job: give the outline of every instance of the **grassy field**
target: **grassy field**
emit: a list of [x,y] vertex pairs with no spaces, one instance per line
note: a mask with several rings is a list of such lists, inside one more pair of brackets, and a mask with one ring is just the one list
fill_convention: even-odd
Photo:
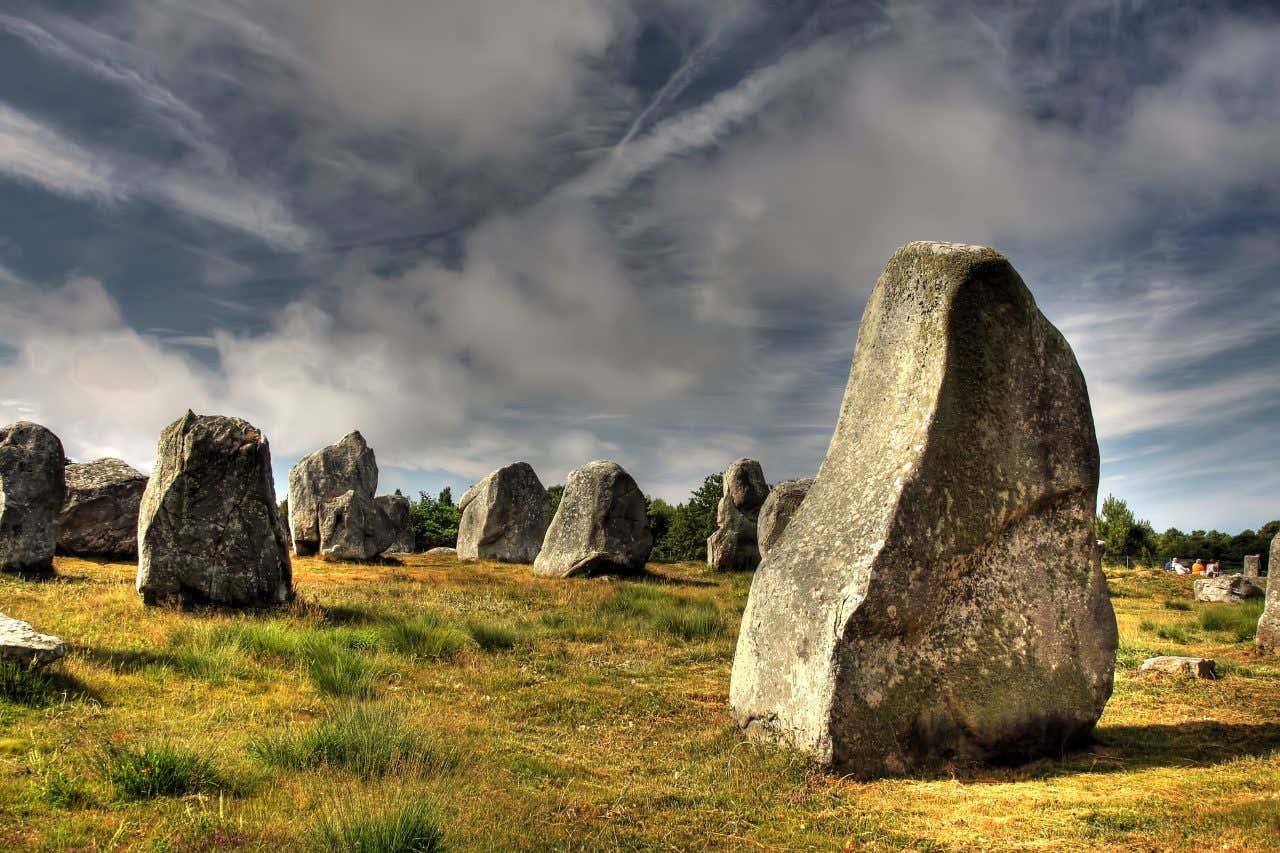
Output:
[[[812,771],[796,753],[747,743],[727,718],[726,699],[735,635],[751,578],[715,576],[696,565],[660,566],[643,582],[536,580],[526,567],[472,564],[414,554],[395,565],[370,566],[295,560],[298,603],[280,613],[251,615],[145,609],[133,591],[133,566],[59,559],[57,579],[40,582],[0,575],[0,609],[70,641],[73,652],[44,679],[0,669],[0,849],[150,850],[435,849],[743,849],[892,850],[1275,849],[1280,838],[1280,659],[1257,656],[1251,639],[1258,608],[1194,605],[1188,579],[1137,570],[1109,574],[1121,635],[1116,689],[1091,750],[1018,768],[859,783]],[[1213,656],[1223,677],[1217,681],[1152,680],[1133,671],[1143,658],[1159,653]]]

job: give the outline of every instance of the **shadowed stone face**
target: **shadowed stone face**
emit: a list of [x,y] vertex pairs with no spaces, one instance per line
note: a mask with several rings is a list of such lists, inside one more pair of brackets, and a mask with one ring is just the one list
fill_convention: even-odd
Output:
[[766,556],[781,538],[794,514],[799,508],[813,483],[813,478],[786,481],[777,484],[771,491],[760,510],[757,526],[757,539],[762,558]]
[[337,559],[352,560],[370,559],[390,547],[396,537],[393,525],[375,501],[378,473],[375,454],[357,430],[337,442],[302,458],[289,472],[289,520],[294,552],[300,556],[319,554]]
[[31,422],[20,421],[0,429],[0,571],[46,571],[51,569],[58,532],[58,519],[65,497],[65,458],[60,440],[47,428]]
[[534,574],[542,576],[565,577],[615,573],[633,573],[642,571],[651,552],[653,542],[648,523],[645,499],[632,477],[616,463],[609,461],[594,461],[572,472],[567,478],[563,498],[549,527],[541,550],[534,563]]
[[468,490],[459,501],[461,513],[457,544],[458,559],[471,560],[482,559],[516,563],[533,563],[541,549],[548,525],[548,508],[547,493],[531,466],[524,462],[517,462],[493,472]]
[[1256,643],[1259,649],[1280,653],[1280,582],[1277,578],[1280,573],[1280,533],[1272,541],[1269,552],[1269,566],[1266,580],[1265,605],[1257,627]]
[[987,247],[915,242],[894,252],[866,307],[837,427],[815,482],[781,538],[757,571],[743,620],[729,693],[734,719],[754,734],[787,741],[843,772],[871,776],[971,761],[1024,759],[1057,752],[1091,732],[1111,692],[1117,633],[1093,534],[1099,455],[1084,380],[1067,342],[1039,312],[1028,290],[1004,257]]
[[90,462],[67,465],[65,470],[67,490],[59,524],[58,550],[63,553],[77,555],[94,555],[131,558],[137,556],[137,532],[139,508],[148,478],[119,459],[107,458]]
[[760,508],[767,498],[769,491],[760,463],[755,460],[742,458],[732,463],[724,473],[722,497],[717,508],[717,529],[707,541],[708,565],[719,571],[747,571],[755,569],[761,557],[757,542],[757,525]]
[[162,432],[157,448],[156,463],[141,502],[138,531],[139,561],[137,588],[146,603],[210,603],[237,606],[263,606],[281,603],[292,597],[291,566],[286,536],[276,503],[268,442],[261,432],[242,419],[218,416],[198,416],[189,412]]
[[415,546],[414,532],[411,517],[409,500],[405,496],[392,494],[378,496],[375,500],[388,519],[394,538],[392,543],[384,553],[413,553]]

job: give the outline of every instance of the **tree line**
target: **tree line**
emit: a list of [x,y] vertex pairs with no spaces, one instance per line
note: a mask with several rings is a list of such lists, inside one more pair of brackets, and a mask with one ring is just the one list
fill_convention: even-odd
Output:
[[1108,494],[1096,519],[1097,538],[1103,543],[1104,561],[1111,563],[1135,563],[1160,567],[1176,556],[1187,563],[1197,558],[1217,558],[1225,569],[1241,568],[1245,555],[1261,554],[1262,569],[1267,570],[1270,543],[1280,530],[1280,520],[1269,521],[1257,530],[1247,529],[1233,535],[1215,530],[1196,530],[1186,533],[1176,528],[1170,528],[1161,533],[1156,532],[1148,521],[1138,518],[1124,500]]

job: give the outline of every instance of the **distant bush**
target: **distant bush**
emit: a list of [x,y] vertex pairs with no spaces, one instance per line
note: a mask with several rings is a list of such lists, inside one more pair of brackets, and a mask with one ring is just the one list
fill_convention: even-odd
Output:
[[440,827],[440,819],[434,807],[419,800],[407,800],[389,809],[371,807],[367,803],[346,801],[337,806],[333,812],[325,815],[313,832],[312,845],[317,849],[347,853],[431,853],[443,849],[443,833]]
[[419,492],[419,501],[410,503],[410,515],[415,537],[415,547],[419,552],[438,547],[456,547],[461,513],[453,501],[451,487],[444,487],[435,500],[425,492]]
[[218,789],[225,786],[223,780],[208,758],[195,752],[179,748],[163,742],[156,742],[139,747],[128,748],[112,746],[105,747],[102,758],[106,776],[121,799],[136,800],[162,796],[176,796]]

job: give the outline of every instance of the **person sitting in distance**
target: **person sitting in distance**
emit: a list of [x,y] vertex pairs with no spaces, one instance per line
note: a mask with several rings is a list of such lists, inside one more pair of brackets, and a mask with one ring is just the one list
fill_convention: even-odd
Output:
[[1205,573],[1206,569],[1205,565],[1201,558],[1196,558],[1192,568],[1192,575],[1202,575]]
[[1212,557],[1205,567],[1205,575],[1208,577],[1216,577],[1219,573],[1219,567],[1217,559]]
[[1189,574],[1189,569],[1181,563],[1178,557],[1174,557],[1172,561],[1172,568],[1175,573],[1181,575]]

